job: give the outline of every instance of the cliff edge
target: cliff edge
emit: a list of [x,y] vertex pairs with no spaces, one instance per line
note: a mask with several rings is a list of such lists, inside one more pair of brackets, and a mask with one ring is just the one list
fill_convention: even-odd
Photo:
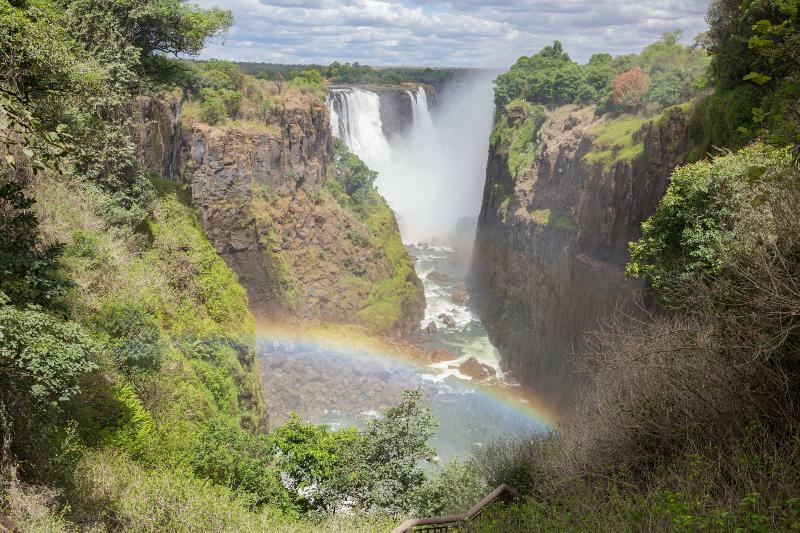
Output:
[[684,161],[689,139],[688,106],[674,107],[649,120],[626,116],[613,119],[597,117],[594,106],[567,105],[551,109],[522,102],[511,102],[499,118],[493,134],[470,279],[480,313],[494,343],[502,353],[504,367],[557,405],[569,402],[581,380],[572,355],[586,350],[584,332],[598,325],[614,306],[635,311],[634,300],[641,291],[641,284],[624,278],[629,242],[639,238],[641,222],[650,217],[664,193],[672,170]]

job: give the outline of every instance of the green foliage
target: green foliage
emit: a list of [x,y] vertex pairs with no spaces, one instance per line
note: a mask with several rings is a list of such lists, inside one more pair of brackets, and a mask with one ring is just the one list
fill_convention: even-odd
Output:
[[[0,56],[4,75],[0,83],[0,113],[12,121],[3,125],[4,142],[20,148],[21,154],[35,163],[57,155],[62,171],[73,166],[76,173],[98,185],[112,195],[119,217],[113,223],[137,225],[144,220],[153,191],[137,163],[136,154],[134,95],[151,84],[174,80],[179,65],[164,54],[197,54],[209,37],[230,25],[230,14],[219,10],[207,10],[176,0],[155,0],[143,2],[118,1],[105,4],[100,8],[91,0],[71,2],[68,6],[49,2],[11,4],[4,0],[0,5],[0,25],[10,29],[0,41]],[[18,167],[13,153],[3,162]]]
[[43,245],[39,232],[37,215],[31,210],[34,200],[26,195],[21,184],[17,181],[2,179],[0,183],[0,232],[3,236],[0,246],[0,289],[14,305],[24,305],[30,303],[51,308],[60,308],[63,304],[62,299],[69,288],[73,286],[72,282],[66,278],[59,262],[64,246],[56,244]]
[[290,83],[294,86],[301,89],[307,89],[320,96],[324,95],[324,82],[322,76],[318,70],[306,70],[296,74],[291,80]]
[[21,310],[11,305],[9,299],[0,292],[0,386],[0,401],[16,415],[21,405],[31,400],[55,405],[68,399],[79,392],[79,380],[97,367],[94,361],[98,347],[80,326],[72,322],[61,321],[35,308]]
[[316,509],[326,511],[334,511],[343,504],[342,486],[350,476],[346,472],[352,469],[345,456],[358,440],[358,432],[353,429],[331,431],[327,426],[309,424],[300,420],[295,413],[289,420],[270,433],[268,440],[276,455],[278,469],[285,478],[287,487],[295,494],[296,504],[303,510]]
[[692,149],[686,158],[691,161],[695,161],[703,157],[707,154],[714,154],[714,150],[723,148],[732,149],[740,148],[749,142],[753,136],[752,109],[757,106],[760,99],[758,90],[750,86],[743,86],[729,90],[718,90],[699,101],[691,115],[690,124],[690,134],[692,142]]
[[756,145],[732,154],[682,167],[673,172],[669,187],[655,214],[642,225],[642,238],[631,245],[632,258],[627,268],[627,275],[644,279],[658,292],[664,304],[680,308],[683,296],[678,288],[686,286],[687,282],[705,276],[719,276],[724,272],[729,251],[736,245],[735,226],[742,215],[760,194],[759,185],[767,172],[779,172],[790,164],[788,151],[770,149]]
[[429,409],[421,405],[422,389],[404,391],[402,403],[385,410],[380,418],[370,420],[355,445],[348,450],[346,462],[352,473],[349,477],[354,483],[349,492],[361,509],[372,511],[383,510],[392,514],[404,514],[415,507],[414,490],[423,484],[425,477],[419,463],[433,461],[436,452],[426,443],[434,434],[439,424]]
[[200,105],[200,119],[210,125],[215,125],[225,120],[228,116],[224,100],[219,92],[212,89],[203,88],[201,92],[202,101]]
[[211,422],[200,439],[191,462],[194,471],[197,476],[208,479],[219,485],[231,488],[244,500],[256,505],[270,504],[275,507],[286,507],[288,495],[281,483],[277,471],[272,465],[273,457],[271,444],[262,436],[253,436],[229,420],[220,419]]
[[[342,141],[334,138],[332,145],[331,157],[335,171],[334,180],[329,180],[331,192],[341,200],[347,202],[350,208],[362,217],[366,217],[375,206],[374,185],[378,173],[368,168],[364,162],[356,155],[349,151]],[[341,196],[342,191],[346,197]]]
[[[800,91],[797,84],[800,79],[800,63],[797,59],[797,51],[800,47],[800,20],[797,3],[789,0],[715,0],[710,6],[708,15],[709,27],[707,46],[713,57],[712,68],[715,83],[722,91],[732,90],[744,85],[750,85],[761,97],[759,104],[752,107],[752,129],[775,145],[800,144]],[[745,121],[741,127],[751,129],[750,121]]]
[[352,64],[346,63],[333,62],[327,67],[326,76],[333,81],[339,83],[367,83],[374,80],[375,73],[372,68],[366,65],[361,65],[357,62]]
[[521,100],[514,100],[507,105],[504,112],[495,125],[489,141],[497,152],[507,155],[508,167],[512,177],[517,178],[520,174],[528,169],[533,161],[538,144],[537,139],[538,132],[546,117],[544,106],[534,105]]
[[194,84],[198,85],[199,90],[206,88],[215,91],[226,90],[237,91],[242,88],[244,80],[244,74],[236,64],[232,62],[214,59],[206,61],[194,63],[192,70],[196,77]]
[[[584,65],[579,65],[571,60],[558,41],[532,56],[519,58],[509,71],[499,76],[495,82],[495,103],[498,110],[502,110],[513,100],[522,99],[530,103],[555,106],[571,103],[582,104],[597,104],[599,112],[620,111],[612,100],[612,84],[618,76],[634,71],[653,79],[653,83],[644,83],[634,99],[625,99],[624,104],[629,110],[640,111],[646,102],[654,106],[656,110],[686,101],[704,87],[703,80],[708,62],[708,55],[698,46],[685,46],[678,43],[680,32],[665,33],[660,40],[646,47],[640,55],[622,56],[613,60],[609,54],[596,54]],[[626,92],[620,89],[617,104],[622,103],[621,95]],[[635,82],[643,76],[631,76]],[[629,84],[619,83],[621,89]]]
[[161,330],[156,320],[139,304],[132,302],[113,302],[102,307],[92,319],[97,329],[105,334],[108,339],[107,344],[120,368],[150,371],[158,368],[163,350],[161,338]]
[[529,102],[547,105],[559,105],[572,102],[589,103],[598,100],[607,89],[614,73],[607,55],[595,55],[587,65],[581,66],[573,62],[564,51],[560,42],[556,40],[552,46],[548,46],[533,56],[519,58],[509,71],[499,76],[495,82],[495,103],[498,109],[503,109],[513,100],[521,98]]

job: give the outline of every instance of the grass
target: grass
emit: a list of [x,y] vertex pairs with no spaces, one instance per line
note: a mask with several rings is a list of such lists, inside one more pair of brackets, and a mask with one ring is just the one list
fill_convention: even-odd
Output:
[[573,231],[578,228],[571,217],[554,213],[549,209],[536,209],[531,214],[531,218],[539,224],[543,226],[550,226],[563,231]]
[[598,129],[593,132],[595,136],[593,149],[583,157],[583,161],[592,166],[600,165],[605,171],[609,171],[616,162],[630,162],[640,157],[644,151],[643,141],[634,139],[634,134],[641,129],[647,120],[639,117],[627,116],[617,118],[605,121]]
[[496,151],[507,155],[508,167],[512,177],[516,178],[532,164],[538,146],[537,135],[540,128],[544,122],[546,115],[544,107],[531,104],[522,100],[514,100],[507,105],[504,112],[500,117],[491,134],[490,141]]

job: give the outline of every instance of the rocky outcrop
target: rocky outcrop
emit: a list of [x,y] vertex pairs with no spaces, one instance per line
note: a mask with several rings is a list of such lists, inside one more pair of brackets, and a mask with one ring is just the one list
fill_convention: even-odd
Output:
[[397,88],[381,88],[374,91],[378,94],[380,102],[380,115],[384,136],[390,140],[396,137],[406,134],[412,128],[414,115],[413,110],[413,97],[408,90]]
[[[252,312],[259,318],[283,317],[288,314],[307,319],[341,322],[359,322],[358,312],[369,299],[373,285],[391,276],[394,267],[387,255],[370,237],[371,229],[335,201],[322,185],[326,179],[331,147],[331,136],[328,114],[322,101],[311,96],[303,99],[287,99],[284,105],[273,107],[269,123],[262,128],[213,127],[191,120],[180,121],[178,100],[173,98],[139,98],[141,121],[139,151],[140,159],[151,172],[173,179],[187,187],[204,231],[218,253],[236,273],[248,292]],[[420,289],[415,305],[405,305],[395,327],[402,331],[416,329],[424,311],[424,298],[420,281],[413,275]]]
[[504,367],[554,403],[568,403],[580,382],[572,355],[585,350],[584,334],[616,306],[630,307],[635,296],[640,293],[641,285],[624,277],[629,242],[640,237],[640,223],[652,214],[665,191],[671,171],[684,160],[688,142],[688,120],[682,108],[668,110],[663,117],[646,123],[633,135],[635,157],[619,157],[612,153],[606,158],[586,157],[597,150],[594,133],[603,126],[603,119],[596,119],[594,109],[567,106],[550,111],[538,134],[538,145],[532,165],[515,178],[509,170],[508,159],[495,145],[491,146],[481,213],[479,219],[470,282],[483,321],[494,344],[502,351]]

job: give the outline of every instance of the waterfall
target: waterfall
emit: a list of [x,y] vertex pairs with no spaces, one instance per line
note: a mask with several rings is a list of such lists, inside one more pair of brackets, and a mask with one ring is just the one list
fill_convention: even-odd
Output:
[[435,112],[430,111],[426,89],[421,86],[414,91],[406,91],[411,102],[412,125],[404,135],[392,137],[391,142],[383,135],[379,94],[357,88],[331,89],[327,101],[333,134],[339,138],[372,169],[378,172],[377,187],[397,215],[403,240],[407,243],[427,242],[435,238],[447,238],[454,233],[458,220],[463,217],[476,218],[480,208],[493,108],[492,101],[492,81],[495,73],[479,73],[455,83],[440,94]]
[[390,158],[391,151],[387,140],[383,133],[380,115],[380,97],[375,93],[355,88],[331,90],[328,97],[328,106],[330,117],[332,134],[341,139],[348,147],[354,153],[367,163],[371,168],[378,168],[382,162]]
[[413,128],[420,129],[427,129],[432,130],[434,126],[427,99],[427,92],[421,85],[413,96],[410,91],[406,91],[409,95],[412,101],[413,121]]

